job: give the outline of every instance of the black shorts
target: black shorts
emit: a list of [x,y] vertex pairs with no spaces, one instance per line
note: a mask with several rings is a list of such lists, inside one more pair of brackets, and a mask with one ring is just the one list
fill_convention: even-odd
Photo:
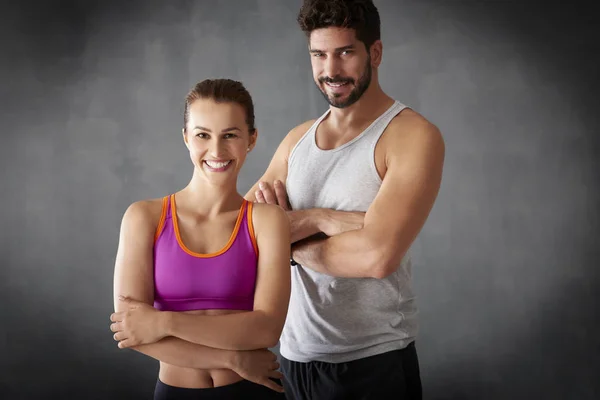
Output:
[[[266,399],[264,400],[286,399],[285,395],[264,386],[245,380],[240,381],[232,384],[211,388],[201,388],[197,389],[183,388],[167,385],[158,379],[156,385],[154,395],[154,400],[185,400],[226,399]],[[278,380],[274,380],[278,384],[282,384]]]
[[422,400],[422,392],[418,359],[414,342],[405,348],[349,362],[337,363],[331,363],[315,361],[305,363],[291,361],[281,357],[281,371],[284,375],[283,383],[287,400],[380,400],[393,399]]

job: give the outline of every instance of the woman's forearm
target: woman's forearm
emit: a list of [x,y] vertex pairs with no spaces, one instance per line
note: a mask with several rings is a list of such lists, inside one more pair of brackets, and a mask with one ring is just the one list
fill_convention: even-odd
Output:
[[173,312],[164,312],[167,336],[174,336],[189,342],[220,349],[231,350],[253,350],[274,347],[277,343],[283,327],[279,321],[260,311],[247,312],[213,316],[197,315]]
[[232,369],[235,351],[213,348],[190,342],[174,337],[167,337],[155,343],[136,346],[132,349],[165,363],[187,368],[204,369]]

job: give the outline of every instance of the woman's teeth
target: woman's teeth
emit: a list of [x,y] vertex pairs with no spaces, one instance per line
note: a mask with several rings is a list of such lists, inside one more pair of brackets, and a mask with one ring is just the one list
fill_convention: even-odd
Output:
[[217,162],[205,160],[206,164],[210,167],[216,169],[222,168],[228,165],[231,161],[230,159],[229,161]]

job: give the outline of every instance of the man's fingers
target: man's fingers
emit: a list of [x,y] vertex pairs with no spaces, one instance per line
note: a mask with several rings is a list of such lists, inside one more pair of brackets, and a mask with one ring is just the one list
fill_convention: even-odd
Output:
[[257,202],[261,203],[265,203],[266,202],[265,199],[261,190],[257,190],[255,193],[255,195]]
[[110,329],[112,332],[116,332],[121,330],[121,324],[120,322],[116,322],[110,325]]
[[282,181],[276,180],[274,184],[275,195],[277,199],[277,204],[285,210],[288,211],[290,210],[288,198],[285,186]]
[[260,188],[264,197],[266,203],[270,204],[274,204],[277,205],[277,200],[273,191],[270,185],[266,182],[260,182],[259,184],[259,188]]
[[118,332],[113,335],[113,339],[116,341],[120,341],[126,339],[126,336],[124,332]]
[[283,387],[279,385],[272,380],[268,378],[265,379],[260,381],[259,383],[275,391],[282,393],[284,392]]
[[122,321],[123,312],[117,312],[119,313],[115,313],[111,314],[110,319],[113,322],[118,322]]

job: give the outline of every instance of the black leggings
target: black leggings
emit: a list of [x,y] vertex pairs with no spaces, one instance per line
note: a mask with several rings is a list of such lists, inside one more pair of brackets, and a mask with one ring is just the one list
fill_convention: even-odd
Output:
[[[182,400],[227,399],[263,399],[267,400],[276,399],[285,399],[285,395],[274,391],[264,386],[245,380],[240,381],[232,384],[211,388],[201,388],[197,389],[183,388],[167,385],[158,379],[156,385],[154,395],[154,400]],[[279,384],[281,384],[278,380],[274,380]]]

